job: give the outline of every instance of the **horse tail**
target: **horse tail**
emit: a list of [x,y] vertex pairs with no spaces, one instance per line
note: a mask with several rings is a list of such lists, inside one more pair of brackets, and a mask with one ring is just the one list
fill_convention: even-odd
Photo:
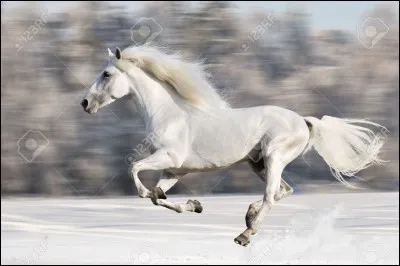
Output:
[[[305,153],[313,147],[329,166],[332,174],[337,179],[346,186],[352,188],[356,188],[343,179],[343,175],[350,176],[355,176],[356,173],[372,165],[385,163],[379,158],[379,154],[384,143],[384,138],[387,131],[384,127],[376,123],[361,119],[344,119],[327,116],[323,116],[321,120],[314,117],[304,117],[310,132],[310,137],[308,145],[304,152]],[[381,128],[380,133],[375,133],[371,130],[356,124],[365,124]]]

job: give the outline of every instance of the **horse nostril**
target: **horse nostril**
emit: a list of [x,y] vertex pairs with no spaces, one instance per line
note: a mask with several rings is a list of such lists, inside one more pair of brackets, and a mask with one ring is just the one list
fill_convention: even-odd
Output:
[[85,98],[81,103],[82,106],[85,110],[88,106],[88,102]]

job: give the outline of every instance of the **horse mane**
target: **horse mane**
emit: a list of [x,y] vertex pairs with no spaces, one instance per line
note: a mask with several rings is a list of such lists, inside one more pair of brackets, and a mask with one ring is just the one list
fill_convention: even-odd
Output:
[[199,62],[190,62],[185,60],[177,53],[168,53],[163,51],[159,48],[143,45],[145,46],[140,46],[128,47],[123,50],[121,54],[121,59],[130,61],[143,70],[148,71],[161,81],[165,82],[172,86],[181,98],[198,107],[219,108],[230,108],[229,103],[222,98],[207,78],[208,74],[204,69],[203,63]]

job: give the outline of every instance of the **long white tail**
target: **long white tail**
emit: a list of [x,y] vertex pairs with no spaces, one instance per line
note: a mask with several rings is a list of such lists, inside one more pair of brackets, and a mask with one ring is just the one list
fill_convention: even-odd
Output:
[[[343,179],[343,175],[350,176],[355,176],[356,173],[374,164],[380,164],[385,162],[378,157],[381,148],[384,143],[385,133],[388,131],[382,126],[372,122],[360,119],[344,119],[327,116],[325,116],[320,120],[314,117],[304,117],[310,129],[310,139],[309,144],[304,153],[313,147],[325,161],[329,166],[333,175],[341,182],[349,188],[356,188]],[[380,133],[375,133],[369,129],[355,124],[367,124],[371,126],[375,126],[381,129]]]

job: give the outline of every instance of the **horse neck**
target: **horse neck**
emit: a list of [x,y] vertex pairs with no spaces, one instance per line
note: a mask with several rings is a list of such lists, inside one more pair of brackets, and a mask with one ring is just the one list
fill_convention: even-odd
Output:
[[133,98],[141,116],[145,123],[147,129],[150,124],[154,126],[164,121],[166,116],[170,117],[171,115],[176,116],[184,111],[178,106],[181,99],[174,94],[169,86],[160,82],[155,78],[140,70],[133,73],[128,73],[128,77],[130,78],[132,84],[131,89],[131,93],[134,97]]

